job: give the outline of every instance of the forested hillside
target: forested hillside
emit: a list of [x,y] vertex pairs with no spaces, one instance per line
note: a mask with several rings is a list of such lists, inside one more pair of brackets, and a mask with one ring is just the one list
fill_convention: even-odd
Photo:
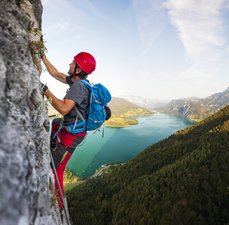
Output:
[[228,212],[229,204],[228,188],[229,184],[229,105],[212,116],[198,124],[190,128],[180,131],[166,139],[149,147],[135,158],[123,166],[117,167],[109,173],[96,178],[93,178],[71,190],[67,194],[71,219],[75,225],[87,224],[100,225],[167,225],[174,224],[179,225],[184,224],[201,225],[205,224],[210,225],[225,225],[229,223],[229,216]]
[[110,107],[112,111],[112,115],[116,117],[124,116],[122,117],[134,116],[145,115],[153,113],[147,109],[143,107],[141,107],[136,104],[130,102],[126,100],[121,98],[113,97],[110,103],[109,102],[109,107]]

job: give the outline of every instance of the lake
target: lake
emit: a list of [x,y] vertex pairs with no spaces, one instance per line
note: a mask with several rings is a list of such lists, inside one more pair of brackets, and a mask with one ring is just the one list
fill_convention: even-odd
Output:
[[67,169],[71,171],[75,175],[85,177],[93,175],[98,168],[105,164],[114,163],[121,163],[126,162],[134,157],[147,147],[161,140],[166,138],[177,131],[193,124],[184,119],[177,117],[170,116],[166,114],[159,113],[149,116],[139,117],[135,117],[139,122],[139,124],[123,128],[114,128],[104,127],[104,137],[102,137],[102,130],[95,133],[92,131],[89,132],[85,140],[81,145],[77,147],[67,165]]

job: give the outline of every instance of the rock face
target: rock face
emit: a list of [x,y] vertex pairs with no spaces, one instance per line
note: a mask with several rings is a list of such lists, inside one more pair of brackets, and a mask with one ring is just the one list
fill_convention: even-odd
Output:
[[31,27],[37,26],[41,29],[41,20],[42,6],[40,0],[0,0],[0,88],[0,97],[1,101],[0,114],[0,125],[1,129],[0,144],[0,225],[27,225],[31,224],[42,225],[51,225],[59,224],[58,215],[52,185],[52,173],[50,168],[49,149],[49,123],[43,100],[39,90],[39,74],[37,68],[34,64],[30,48],[31,36]]

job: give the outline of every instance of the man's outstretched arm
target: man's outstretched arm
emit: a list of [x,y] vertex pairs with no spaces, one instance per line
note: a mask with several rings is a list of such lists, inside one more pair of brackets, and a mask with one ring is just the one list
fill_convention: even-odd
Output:
[[50,75],[56,79],[64,83],[66,83],[66,79],[67,75],[58,71],[49,61],[45,55],[43,55],[42,58],[42,60],[46,67]]
[[72,100],[71,99],[67,99],[61,100],[57,98],[53,95],[49,89],[47,89],[44,94],[51,104],[57,111],[63,115],[66,115],[67,114],[72,110],[76,103]]

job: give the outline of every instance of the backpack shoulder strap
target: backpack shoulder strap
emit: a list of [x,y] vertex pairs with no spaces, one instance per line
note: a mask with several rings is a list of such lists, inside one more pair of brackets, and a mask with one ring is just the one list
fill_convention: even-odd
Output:
[[80,82],[84,84],[89,90],[90,92],[92,90],[92,86],[91,85],[88,81],[84,80],[80,80]]

